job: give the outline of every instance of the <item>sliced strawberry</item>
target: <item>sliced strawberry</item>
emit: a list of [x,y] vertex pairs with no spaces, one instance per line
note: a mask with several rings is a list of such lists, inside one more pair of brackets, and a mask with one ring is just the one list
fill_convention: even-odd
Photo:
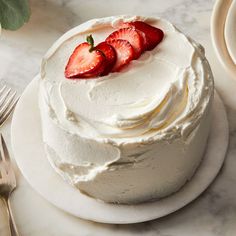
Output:
[[116,52],[114,48],[112,46],[105,42],[102,42],[98,44],[95,48],[97,50],[102,52],[106,58],[106,64],[105,69],[102,74],[102,75],[106,75],[110,72],[114,65],[116,61]]
[[92,72],[89,72],[82,75],[79,76],[81,77],[77,77],[75,78],[86,79],[91,79],[89,78],[93,79],[95,78],[103,75],[106,68],[106,60],[104,60],[104,61],[101,65],[101,66],[97,68],[97,69]]
[[114,40],[109,40],[108,42],[116,51],[117,58],[115,64],[112,69],[112,72],[116,72],[119,71],[132,60],[134,59],[135,54],[134,50],[132,46],[127,40],[117,39],[112,39]]
[[146,41],[146,43],[144,39],[144,46],[146,49],[147,50],[151,50],[157,46],[162,40],[164,36],[164,34],[162,30],[158,28],[152,26],[144,22],[140,21],[136,21],[134,22],[127,22],[121,25],[123,26],[120,27],[134,27],[135,29],[140,31],[144,33],[145,35]]
[[68,78],[83,78],[88,76],[85,74],[93,74],[97,76],[99,76],[101,73],[99,69],[102,68],[105,61],[105,57],[104,56],[100,51],[94,50],[90,52],[91,46],[89,43],[85,42],[77,46],[70,57],[65,69],[65,77]]
[[134,59],[137,59],[141,54],[144,50],[143,42],[143,38],[137,30],[132,27],[128,28],[122,28],[110,34],[106,39],[107,43],[108,42],[112,40],[117,39],[127,40],[133,47],[135,55],[134,54]]
[[135,30],[139,33],[143,40],[143,49],[142,53],[147,50],[147,46],[148,44],[147,39],[145,33],[137,29]]

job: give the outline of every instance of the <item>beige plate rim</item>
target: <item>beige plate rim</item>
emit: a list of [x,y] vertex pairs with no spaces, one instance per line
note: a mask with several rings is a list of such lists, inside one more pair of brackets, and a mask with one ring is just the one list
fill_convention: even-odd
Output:
[[225,69],[232,77],[236,79],[236,66],[232,60],[230,56],[226,45],[225,38],[225,31],[224,33],[225,28],[225,24],[228,11],[232,2],[232,0],[217,0],[215,4],[213,10],[211,18],[211,37],[213,45],[214,48],[218,58],[221,63]]

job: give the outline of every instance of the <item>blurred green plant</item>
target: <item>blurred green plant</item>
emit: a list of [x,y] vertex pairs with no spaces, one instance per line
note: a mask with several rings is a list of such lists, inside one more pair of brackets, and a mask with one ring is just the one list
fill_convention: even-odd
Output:
[[30,17],[30,9],[28,0],[0,0],[0,23],[2,28],[10,30],[16,30],[21,27],[24,23],[28,21]]

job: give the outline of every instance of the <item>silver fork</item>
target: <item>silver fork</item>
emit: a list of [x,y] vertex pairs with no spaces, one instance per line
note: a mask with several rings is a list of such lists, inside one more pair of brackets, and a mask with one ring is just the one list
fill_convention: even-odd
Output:
[[10,205],[10,201],[9,201],[11,193],[15,190],[16,186],[16,180],[12,164],[11,163],[9,155],[6,144],[2,135],[1,133],[0,135],[0,195],[2,198],[7,208],[9,222],[10,230],[12,236],[18,236],[18,233]]
[[14,109],[17,102],[19,98],[19,97],[16,96],[17,93],[10,88],[5,85],[1,88],[0,89],[0,127],[2,126],[11,114]]
[[[16,187],[16,180],[13,168],[10,159],[6,144],[1,134],[0,135],[0,196],[3,200],[7,208],[9,222],[10,230],[12,236],[18,236],[18,233],[14,220],[10,205],[9,197]],[[0,89],[0,128],[10,116],[19,98],[17,97],[16,96],[16,92],[14,91],[10,88],[5,85],[1,88]]]

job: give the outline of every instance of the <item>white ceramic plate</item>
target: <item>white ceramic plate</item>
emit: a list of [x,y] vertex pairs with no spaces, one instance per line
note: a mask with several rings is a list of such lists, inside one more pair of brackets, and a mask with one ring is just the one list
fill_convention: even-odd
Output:
[[218,58],[221,63],[226,70],[232,77],[236,79],[236,66],[233,61],[229,53],[228,49],[226,45],[225,36],[225,25],[227,16],[229,12],[230,7],[232,3],[232,0],[217,0],[214,6],[211,21],[211,36],[214,48]]
[[164,199],[154,202],[135,205],[127,205],[107,204],[93,199],[80,193],[79,191],[63,181],[61,177],[52,169],[45,155],[41,134],[41,128],[37,96],[38,94],[38,80],[37,78],[32,81],[23,94],[15,110],[12,123],[12,144],[15,157],[17,163],[24,176],[35,190],[39,192],[43,197],[56,206],[69,213],[82,218],[98,222],[124,224],[142,222],[158,218],[171,213],[181,208],[195,199],[205,190],[214,179],[222,166],[227,148],[228,142],[228,125],[224,106],[217,95],[214,101],[212,127],[211,132],[205,156],[199,168],[191,180],[178,192]]
[[231,4],[226,18],[225,27],[225,40],[228,51],[235,65],[236,63],[236,0],[234,0]]

